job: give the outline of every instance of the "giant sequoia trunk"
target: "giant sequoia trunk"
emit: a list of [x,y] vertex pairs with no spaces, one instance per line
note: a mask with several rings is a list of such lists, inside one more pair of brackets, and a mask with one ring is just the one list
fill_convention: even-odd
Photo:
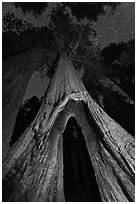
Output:
[[28,83],[33,73],[41,62],[44,54],[44,50],[45,49],[40,46],[36,47],[28,50],[21,53],[5,59],[4,61],[3,59],[2,72],[2,77],[3,75],[2,82],[2,103],[3,101],[2,108],[3,108],[2,115],[2,119],[3,121],[2,126],[3,146],[2,144],[3,152],[3,158],[4,158],[9,148],[10,139],[11,137],[15,122],[18,111],[23,101],[23,97],[25,93]]
[[3,201],[31,201],[35,202],[57,201],[103,201],[107,202],[112,201],[134,201],[134,138],[104,112],[102,108],[93,100],[86,90],[80,79],[76,74],[74,67],[71,61],[67,56],[63,55],[58,64],[56,72],[53,78],[49,89],[43,100],[41,107],[34,121],[17,142],[10,150],[6,158],[3,163]]
[[[97,94],[97,100],[100,103],[104,102],[103,103],[104,108],[109,115],[115,120],[125,129],[131,134],[134,136],[135,132],[135,105],[133,100],[129,98],[129,96],[122,90],[111,80],[107,77],[102,75],[103,76],[98,76],[96,75],[92,80],[92,85],[93,85],[97,88],[100,93],[99,92],[99,96],[101,95],[103,96],[99,98]],[[101,98],[101,102],[100,99],[100,98]],[[103,97],[103,101],[102,99]],[[127,116],[128,114],[128,118]]]

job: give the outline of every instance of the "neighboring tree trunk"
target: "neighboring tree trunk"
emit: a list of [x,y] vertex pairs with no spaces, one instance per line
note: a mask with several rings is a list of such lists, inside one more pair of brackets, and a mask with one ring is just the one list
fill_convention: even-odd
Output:
[[2,77],[3,75],[2,82],[3,86],[2,87],[3,92],[2,95],[2,103],[3,101],[2,110],[3,108],[2,115],[2,121],[3,121],[2,125],[2,129],[3,145],[2,144],[3,152],[3,158],[4,158],[9,148],[10,138],[11,137],[15,122],[18,111],[23,101],[23,97],[28,84],[30,78],[33,73],[39,66],[43,56],[44,52],[43,48],[41,47],[36,47],[34,48],[29,50],[13,56],[3,60],[3,63],[2,68],[3,66]]
[[60,60],[55,74],[50,87],[43,101],[40,109],[35,119],[28,129],[24,133],[15,145],[12,147],[3,163],[3,201],[27,201],[34,202],[61,201],[65,201],[65,198],[63,184],[63,133],[66,127],[68,119],[71,117],[75,117],[82,130],[90,157],[91,162],[93,166],[100,194],[101,201],[110,202],[134,201],[134,178],[135,174],[134,167],[134,138],[104,112],[91,97],[86,90],[80,79],[77,75],[71,60],[67,56],[63,55]]
[[23,32],[22,31],[19,35],[14,32],[10,31],[4,32],[2,34],[2,57],[3,59],[7,59],[7,57],[16,56],[14,55],[20,54],[24,52],[33,48],[37,48],[35,47],[40,46],[44,47],[46,43],[47,41],[48,43],[49,34],[50,36],[49,32],[45,29],[42,33],[34,30],[27,30]]

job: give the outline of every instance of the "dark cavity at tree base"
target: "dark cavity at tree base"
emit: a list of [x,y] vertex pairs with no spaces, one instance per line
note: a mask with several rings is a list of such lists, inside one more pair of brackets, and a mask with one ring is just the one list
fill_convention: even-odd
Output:
[[71,117],[68,121],[66,128],[63,134],[63,151],[64,173],[64,187],[65,201],[72,202],[85,202],[83,201],[92,202],[97,202],[101,201],[100,195],[94,172],[86,145],[81,129],[77,123],[75,119],[76,118]]

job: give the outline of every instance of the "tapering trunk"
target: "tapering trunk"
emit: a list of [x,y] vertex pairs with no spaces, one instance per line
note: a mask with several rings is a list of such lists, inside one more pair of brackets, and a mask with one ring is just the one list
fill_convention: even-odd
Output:
[[2,82],[3,86],[2,87],[2,98],[3,106],[2,104],[3,112],[2,110],[3,123],[2,127],[3,143],[2,148],[3,146],[3,158],[4,158],[9,148],[10,139],[11,137],[15,122],[18,111],[23,101],[23,97],[29,81],[33,73],[39,65],[44,53],[44,51],[42,47],[36,47],[34,48],[29,50],[5,59],[6,60],[3,60]]
[[[12,147],[3,164],[3,201],[28,201],[32,202],[63,201],[103,201],[107,202],[114,201],[118,202],[123,201],[134,201],[134,138],[104,112],[104,111],[91,97],[86,90],[80,79],[77,75],[71,60],[66,55],[62,55],[50,87],[44,98],[40,109],[35,119],[29,128],[25,132],[16,144]],[[90,180],[88,184],[85,172],[89,170],[84,166],[84,160],[79,160],[80,168],[76,167],[76,163],[73,164],[69,163],[68,166],[75,166],[72,170],[75,176],[77,169],[83,169],[84,180],[86,188],[86,192],[80,193],[81,188],[76,187],[78,195],[72,195],[70,191],[64,191],[64,187],[68,183],[62,178],[65,178],[64,164],[69,161],[64,161],[63,159],[65,155],[63,148],[64,137],[68,136],[65,131],[68,121],[71,117],[75,118],[84,138],[91,165],[91,170],[89,174],[88,173]],[[95,188],[99,195],[95,196],[92,180],[96,183]],[[73,136],[79,139],[80,135],[77,130]],[[75,147],[72,151],[75,154]],[[75,155],[73,157],[80,158]],[[77,182],[78,178],[74,181]]]

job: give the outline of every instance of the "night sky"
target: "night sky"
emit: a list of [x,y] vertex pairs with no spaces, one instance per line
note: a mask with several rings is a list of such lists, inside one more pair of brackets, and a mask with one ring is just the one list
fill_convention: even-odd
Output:
[[[113,14],[109,6],[105,6],[104,9],[106,13],[105,15],[98,15],[98,19],[96,22],[92,20],[91,21],[92,28],[96,31],[97,35],[96,38],[91,37],[92,40],[94,40],[95,44],[99,44],[102,49],[107,46],[110,42],[115,42],[120,43],[121,41],[126,43],[129,39],[133,39],[135,34],[135,4],[131,2],[124,2],[119,4]],[[50,22],[50,15],[54,8],[58,3],[51,2],[43,5],[35,3],[31,4],[31,7],[28,3],[26,7],[24,3],[22,3],[24,6],[24,13],[23,10],[19,7],[15,7],[14,3],[10,3],[6,2],[7,3],[3,3],[3,10],[2,15],[4,16],[7,12],[12,13],[14,13],[15,17],[16,17],[25,21],[29,22],[35,26],[33,27],[42,27],[46,25],[48,26]],[[85,25],[87,21],[86,14],[86,10],[84,14],[84,7],[83,10],[80,6],[81,13],[80,13],[82,18],[80,20],[74,16],[68,6],[65,7],[66,12],[68,12],[74,23],[84,23],[85,21]],[[91,18],[93,19],[94,14]],[[87,15],[90,16],[88,13]],[[19,5],[20,6],[21,2]],[[90,8],[90,3],[89,6]]]
[[[79,4],[78,10],[75,10],[75,5],[72,10],[66,5],[64,12],[68,13],[74,24],[86,24],[90,18],[91,28],[95,29],[96,35],[94,38],[91,34],[91,40],[95,46],[99,46],[102,50],[106,47],[111,43],[117,43],[115,44],[126,42],[130,40],[135,38],[135,4],[133,3],[123,2],[118,5],[116,9],[113,13],[108,5],[104,6],[105,15],[100,15],[102,14],[97,15],[98,10],[91,6],[90,10],[90,5],[94,3],[89,4],[89,10],[84,9],[84,4],[82,3]],[[50,22],[50,16],[54,8],[58,3],[51,2],[49,3],[39,3],[35,2],[31,3],[11,3],[7,2],[2,4],[3,13],[2,11],[3,18],[6,13],[14,13],[14,16],[23,21],[26,21],[30,23],[35,27],[39,27],[40,28],[44,26],[48,26]],[[39,73],[34,73],[30,81],[28,88],[24,97],[24,100],[33,95],[33,93],[39,96],[43,93],[43,83],[46,84],[46,83],[44,78],[42,82]],[[73,13],[73,12],[77,13],[77,18]],[[81,15],[81,19],[79,18]],[[37,86],[37,91],[36,89]]]

